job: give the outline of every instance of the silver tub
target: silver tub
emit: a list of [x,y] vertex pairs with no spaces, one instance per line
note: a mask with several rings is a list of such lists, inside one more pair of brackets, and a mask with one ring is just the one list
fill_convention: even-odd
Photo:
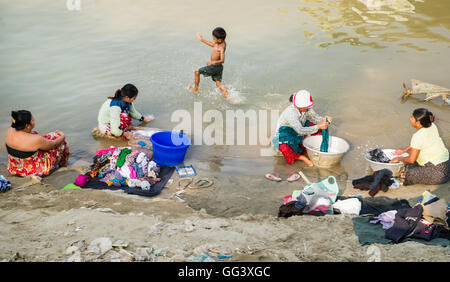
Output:
[[308,156],[315,166],[320,167],[326,168],[334,166],[339,164],[345,153],[350,149],[350,145],[343,139],[338,137],[332,136],[329,137],[329,152],[321,152],[320,147],[322,140],[322,136],[320,135],[306,137],[303,141],[303,145],[306,147]]

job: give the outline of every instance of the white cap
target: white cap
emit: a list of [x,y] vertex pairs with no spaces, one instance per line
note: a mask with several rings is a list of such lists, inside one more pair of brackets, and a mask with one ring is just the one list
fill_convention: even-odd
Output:
[[296,93],[295,92],[293,99],[294,106],[300,109],[303,109],[311,107],[315,104],[314,103],[310,94],[307,90],[301,90]]

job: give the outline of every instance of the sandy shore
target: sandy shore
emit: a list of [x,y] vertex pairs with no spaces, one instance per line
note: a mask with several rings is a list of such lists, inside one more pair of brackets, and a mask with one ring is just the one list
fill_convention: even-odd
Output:
[[[76,167],[60,170],[40,182],[27,178],[9,177],[4,165],[0,164],[0,172],[12,182],[14,188],[0,195],[0,261],[187,261],[200,254],[208,253],[214,259],[218,254],[231,255],[230,261],[368,261],[372,253],[368,246],[362,246],[353,230],[352,217],[348,215],[337,215],[320,217],[304,216],[279,219],[276,214],[284,196],[295,184],[275,183],[262,179],[249,177],[249,183],[260,186],[261,193],[257,195],[230,195],[224,192],[233,182],[233,177],[204,170],[216,183],[213,187],[198,191],[184,193],[180,196],[185,202],[175,199],[167,199],[174,191],[179,177],[174,173],[174,182],[157,197],[149,198],[126,194],[120,191],[72,190],[60,190],[64,185],[73,181],[84,168]],[[373,244],[380,250],[380,261],[450,261],[450,248],[426,245],[414,242],[408,242],[395,245]],[[426,188],[442,198],[450,199],[450,188],[447,184],[439,186],[422,186],[402,187],[378,195],[408,199],[413,203]],[[347,186],[341,193],[345,195],[364,194]],[[248,209],[239,209],[238,205],[248,205]],[[256,198],[268,198],[264,201],[257,201]]]

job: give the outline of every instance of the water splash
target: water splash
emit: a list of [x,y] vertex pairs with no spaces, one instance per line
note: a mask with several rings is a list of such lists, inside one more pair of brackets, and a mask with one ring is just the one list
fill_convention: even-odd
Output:
[[240,104],[244,104],[246,101],[246,99],[239,90],[236,89],[231,87],[231,88],[228,89],[229,96],[227,100],[230,104],[235,104],[233,105]]

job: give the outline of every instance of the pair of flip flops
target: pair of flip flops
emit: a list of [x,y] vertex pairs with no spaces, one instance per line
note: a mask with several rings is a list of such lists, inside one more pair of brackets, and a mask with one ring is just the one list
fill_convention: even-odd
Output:
[[[273,172],[265,175],[265,179],[266,178],[270,180],[279,182],[282,181],[278,173]],[[289,182],[297,181],[300,177],[301,176],[297,173],[290,173],[288,176],[288,178],[286,180]]]
[[183,190],[187,189],[185,188],[194,189],[198,189],[210,187],[214,183],[213,181],[208,179],[209,178],[204,178],[200,179],[195,182],[194,182],[193,178],[189,178],[184,178],[179,180],[178,186],[177,189],[178,191]]

